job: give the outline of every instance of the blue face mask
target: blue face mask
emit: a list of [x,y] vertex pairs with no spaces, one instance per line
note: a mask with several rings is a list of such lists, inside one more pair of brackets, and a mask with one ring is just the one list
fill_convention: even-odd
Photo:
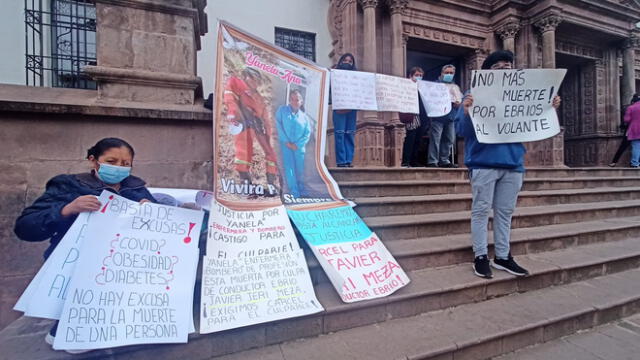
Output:
[[454,74],[444,74],[442,77],[442,81],[445,82],[449,83],[453,81],[454,77]]
[[417,76],[416,75],[415,80],[418,81],[422,80],[422,76]]
[[103,163],[99,163],[99,167],[97,173],[99,178],[105,183],[110,185],[119,183],[130,175],[131,167],[117,166]]

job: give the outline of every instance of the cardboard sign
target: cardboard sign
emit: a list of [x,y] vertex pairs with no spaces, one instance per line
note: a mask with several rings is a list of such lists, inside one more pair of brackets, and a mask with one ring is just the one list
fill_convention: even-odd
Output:
[[208,333],[260,323],[317,313],[324,310],[315,296],[302,249],[293,252],[251,257],[240,257],[232,259],[218,259],[206,256],[203,263],[200,333]]
[[61,316],[53,349],[94,349],[146,343],[186,343],[192,320],[193,291],[199,254],[198,241],[203,215],[202,211],[197,211],[148,203],[140,204],[110,193],[101,210],[92,216],[71,283]]
[[471,94],[473,98],[473,105],[469,110],[478,141],[482,143],[510,143],[542,140],[554,136],[560,132],[560,128],[556,111],[552,106],[552,100],[557,95],[559,88],[566,73],[566,69],[516,69],[512,70],[477,70],[472,73]]
[[331,72],[331,88],[332,106],[334,110],[347,109],[378,111],[378,107],[376,93],[376,73],[332,69]]
[[343,301],[348,303],[387,296],[409,283],[409,278],[380,240],[364,223],[351,207],[343,206],[331,209],[299,211],[295,210],[288,210],[290,217],[309,245],[331,282]]
[[207,247],[207,254],[209,258],[227,259],[239,257],[270,255],[295,251],[299,249],[299,245],[294,233],[284,206],[280,206],[256,211],[238,211],[234,210],[214,201],[209,217]]
[[441,117],[447,115],[451,110],[452,97],[449,88],[443,83],[433,82],[421,80],[418,83],[418,90],[426,112],[429,117]]
[[410,79],[380,74],[376,74],[376,95],[378,107],[378,111],[383,111],[409,113],[419,114],[417,83]]

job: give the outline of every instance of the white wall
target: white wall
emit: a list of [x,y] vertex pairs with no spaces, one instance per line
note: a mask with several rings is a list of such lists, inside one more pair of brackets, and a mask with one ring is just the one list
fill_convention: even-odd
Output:
[[2,3],[2,9],[0,13],[0,43],[0,83],[16,84],[25,85],[25,35],[24,0],[4,0]]
[[273,42],[275,35],[275,27],[316,33],[316,61],[319,65],[328,67],[332,65],[328,55],[331,50],[331,39],[327,22],[329,6],[329,0],[209,0],[206,9],[209,25],[209,31],[202,39],[202,50],[198,52],[198,75],[202,77],[205,97],[212,91],[215,72],[215,45],[217,33],[217,19],[224,20],[246,31],[267,41]]

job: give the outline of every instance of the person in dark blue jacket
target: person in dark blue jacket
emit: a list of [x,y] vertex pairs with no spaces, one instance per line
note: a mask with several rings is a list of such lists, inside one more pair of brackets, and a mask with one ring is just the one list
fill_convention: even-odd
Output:
[[[79,213],[99,210],[101,205],[97,197],[104,189],[136,202],[156,201],[145,186],[145,182],[137,177],[130,175],[134,154],[133,147],[123,140],[116,138],[103,138],[88,150],[87,159],[92,170],[87,173],[69,175],[65,174],[56,176],[47,182],[45,192],[30,206],[24,209],[16,221],[14,232],[22,240],[35,242],[50,239],[50,245],[44,254],[45,260],[50,255],[77,217]],[[45,338],[46,342],[52,345],[57,324]],[[67,351],[74,354],[86,351]]]
[[[457,134],[465,138],[465,164],[469,169],[469,174],[472,190],[471,233],[474,255],[474,273],[480,277],[493,278],[487,254],[487,241],[489,212],[493,208],[493,225],[495,249],[495,257],[491,266],[518,276],[525,276],[529,274],[527,270],[518,265],[510,254],[510,241],[511,220],[524,177],[524,163],[525,147],[520,143],[483,144],[478,142],[468,111],[473,106],[473,96],[466,94],[455,118]],[[482,69],[512,69],[514,56],[509,50],[500,50],[489,55],[482,65]],[[554,109],[559,107],[561,99],[557,95],[552,102]]]

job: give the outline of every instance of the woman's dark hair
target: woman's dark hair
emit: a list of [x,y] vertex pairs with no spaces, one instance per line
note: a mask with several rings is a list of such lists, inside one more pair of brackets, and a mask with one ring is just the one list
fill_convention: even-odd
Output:
[[130,151],[132,158],[134,157],[134,150],[132,146],[124,140],[117,138],[103,138],[87,151],[87,159],[92,155],[97,159],[108,150],[112,148],[116,148],[125,147]]
[[351,58],[353,61],[353,66],[352,70],[356,71],[357,70],[355,57],[354,56],[352,53],[344,53],[339,59],[336,66],[340,65],[346,57],[351,57]]
[[413,76],[416,72],[420,72],[424,74],[424,70],[421,67],[417,66],[413,66],[409,71],[408,77],[409,75],[409,77]]
[[637,94],[637,93],[633,95],[631,100],[631,104],[635,103],[639,101],[640,101],[640,94]]
[[484,61],[480,69],[490,69],[492,65],[501,61],[509,62],[513,64],[514,60],[514,55],[512,51],[506,50],[499,50],[490,54]]

